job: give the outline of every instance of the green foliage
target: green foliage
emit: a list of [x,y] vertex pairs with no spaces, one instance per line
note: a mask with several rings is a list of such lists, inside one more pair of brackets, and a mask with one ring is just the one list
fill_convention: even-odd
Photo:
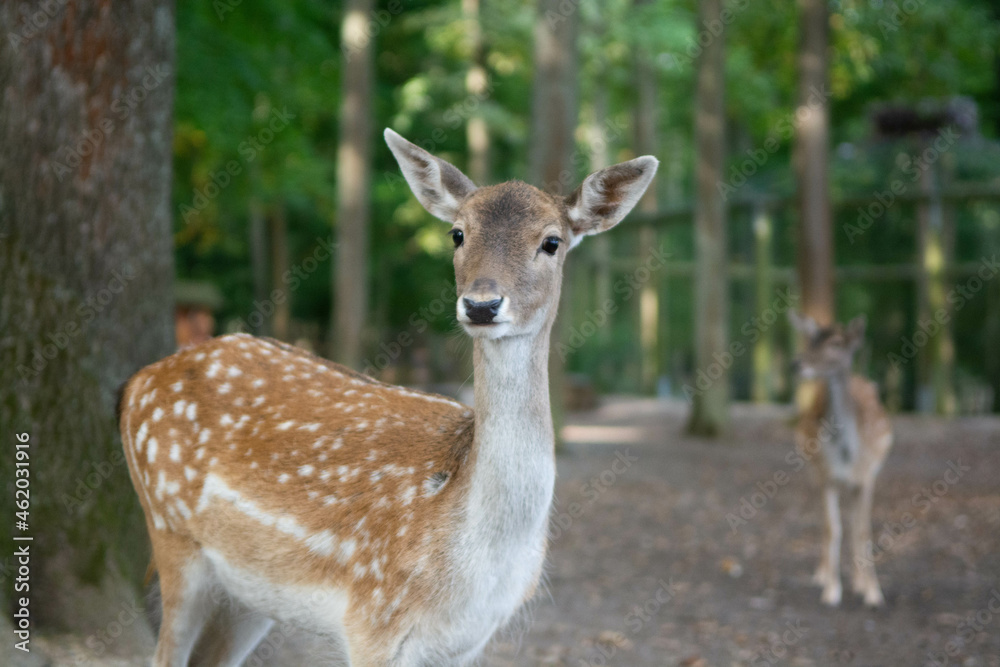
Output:
[[[214,281],[228,298],[221,319],[245,317],[252,307],[248,220],[254,201],[268,214],[280,206],[287,212],[291,265],[296,265],[336,229],[334,191],[341,62],[339,39],[340,8],[318,0],[246,3],[181,1],[178,6],[178,64],[175,121],[174,204],[179,275]],[[986,0],[835,0],[831,5],[832,190],[836,197],[874,195],[899,178],[914,186],[900,169],[901,156],[918,154],[919,145],[873,143],[869,115],[874,105],[967,97],[978,103],[984,140],[968,139],[949,153],[951,176],[957,183],[995,183],[998,175],[996,138],[1000,123],[998,76],[1000,10]],[[371,23],[376,46],[375,128],[389,126],[460,167],[467,167],[466,122],[475,113],[489,126],[492,181],[525,176],[529,137],[535,4],[526,0],[481,0],[480,22],[488,83],[486,95],[469,94],[466,80],[473,54],[461,3],[430,0],[397,4],[382,0]],[[579,14],[580,125],[594,122],[596,98],[606,96],[611,160],[633,157],[637,63],[651,63],[659,85],[657,104],[663,163],[658,187],[673,208],[690,199],[694,76],[699,41],[712,37],[712,25],[696,25],[696,0],[611,0],[600,3],[569,3]],[[735,196],[789,196],[795,191],[790,165],[797,96],[798,9],[786,0],[729,3],[726,74],[731,166],[735,170],[770,140],[774,145]],[[409,191],[387,149],[375,135],[372,183],[371,264],[373,350],[402,331],[426,336],[447,336],[454,326],[450,308],[428,317],[429,329],[414,330],[422,307],[439,299],[452,280],[447,227],[424,212]],[[632,303],[607,329],[570,356],[570,367],[593,374],[604,389],[633,390],[640,371]],[[914,244],[913,205],[894,206],[857,244],[845,243],[842,228],[858,219],[856,206],[836,212],[837,259],[840,264],[897,264],[912,261]],[[887,312],[887,318],[872,330],[886,345],[906,327],[914,295],[909,286],[880,285],[875,293],[853,284],[841,290],[839,307],[845,312]],[[665,278],[663,366],[673,372],[690,364],[692,296],[687,278]],[[322,263],[293,294],[293,317],[316,323],[322,337],[331,305],[330,262]],[[995,211],[960,211],[955,256],[967,260],[978,247]],[[794,267],[794,218],[784,210],[775,212],[774,260],[777,266]],[[731,238],[733,260],[753,261],[748,211],[733,209]],[[676,224],[662,235],[679,262],[693,259],[693,239],[688,224]],[[626,224],[614,246],[617,261],[636,255]],[[737,326],[754,292],[739,285],[733,317]],[[265,143],[269,122],[286,110],[295,117]],[[241,170],[213,195],[209,195],[231,161]],[[589,155],[589,134],[581,128],[577,135],[581,155]],[[737,375],[748,373],[749,355],[738,362]],[[582,179],[588,165],[577,163]]]

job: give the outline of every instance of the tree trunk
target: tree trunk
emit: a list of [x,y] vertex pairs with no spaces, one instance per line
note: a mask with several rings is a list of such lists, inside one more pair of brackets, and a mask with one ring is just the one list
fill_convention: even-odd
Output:
[[920,349],[917,366],[917,409],[924,412],[934,412],[949,416],[954,415],[957,407],[953,383],[954,355],[950,306],[947,300],[946,278],[951,264],[952,235],[949,229],[952,218],[951,211],[946,212],[941,196],[942,183],[940,182],[937,165],[932,163],[920,173],[920,188],[929,198],[918,205],[917,211],[919,238],[919,265],[921,269],[918,285],[919,296],[917,326],[927,334],[927,344]]
[[283,297],[275,301],[272,328],[272,335],[279,340],[290,342],[291,301],[292,297],[291,291],[287,289],[282,278],[289,269],[289,260],[287,218],[283,202],[277,202],[269,218],[271,261],[271,289],[278,291]]
[[[267,222],[265,218],[262,204],[257,197],[250,197],[249,206],[250,250],[254,300],[259,304],[266,302],[269,298],[270,275],[268,269],[269,264],[268,259]],[[265,317],[262,322],[256,326],[250,321],[251,332],[257,335],[271,335],[271,322]]]
[[[14,480],[14,433],[28,433],[30,458],[30,512],[25,531],[3,522],[0,539],[12,545],[11,533],[30,537],[31,568],[30,609],[35,627],[68,628],[85,634],[105,630],[122,611],[134,608],[149,554],[143,516],[126,470],[115,418],[116,390],[133,372],[173,351],[173,271],[170,199],[171,163],[171,115],[174,81],[174,20],[172,3],[135,0],[111,3],[86,1],[24,13],[23,3],[0,3],[0,91],[0,237],[0,422],[9,455],[0,457],[0,476]],[[116,642],[151,639],[141,613]],[[0,599],[12,594],[10,551],[4,550],[0,573]],[[14,517],[13,492],[0,499],[4,516]]]
[[[577,53],[578,11],[574,5],[568,13],[563,11],[566,5],[559,0],[540,0],[536,19],[534,51],[535,75],[533,85],[531,145],[529,159],[529,180],[543,189],[556,194],[568,194],[576,184],[572,166],[574,147],[574,134],[577,118]],[[565,361],[556,350],[556,344],[566,339],[572,322],[564,309],[572,304],[571,291],[573,270],[571,261],[567,265],[562,287],[560,314],[554,326],[549,366],[551,403],[557,440],[564,420],[566,397]]]
[[574,148],[574,132],[577,120],[577,62],[576,41],[578,29],[578,12],[576,7],[571,7],[572,11],[563,13],[566,5],[562,0],[540,0],[534,35],[535,39],[534,50],[535,74],[533,85],[531,145],[529,159],[529,180],[545,190],[557,194],[568,194],[575,185],[576,174],[572,171],[571,164]]
[[[773,264],[773,239],[771,212],[763,205],[759,204],[754,207],[753,220],[753,229],[755,240],[755,268],[754,273],[756,312],[758,316],[768,310],[774,297],[772,272]],[[776,375],[773,356],[773,326],[766,326],[753,344],[752,359],[752,400],[757,403],[765,403],[770,401],[774,393],[773,379]]]
[[799,0],[800,14],[799,99],[796,113],[795,154],[794,164],[798,191],[799,215],[797,259],[802,311],[822,325],[829,325],[835,317],[834,290],[834,254],[828,178],[829,134],[829,109],[827,89],[829,12],[826,0]]
[[[640,155],[650,154],[655,156],[660,154],[658,130],[658,113],[656,72],[650,55],[644,50],[638,50],[636,66],[636,79],[638,95],[637,111],[635,119],[636,153]],[[640,388],[645,393],[654,393],[660,372],[659,353],[659,313],[660,303],[659,294],[660,276],[652,275],[641,287],[639,300],[640,320],[640,341],[642,357],[640,379]],[[655,214],[658,210],[658,186],[654,179],[644,194],[638,205],[640,211],[647,214]],[[640,229],[640,246],[644,254],[656,247],[658,240],[656,230],[648,223]],[[645,0],[637,0],[637,5],[645,4]]]
[[489,157],[490,139],[488,127],[481,109],[487,95],[488,80],[484,62],[485,57],[480,18],[480,0],[462,0],[462,9],[466,25],[466,36],[471,64],[466,76],[466,90],[471,100],[475,100],[466,127],[467,142],[469,154],[468,163],[468,175],[477,186],[489,185],[490,179]]
[[[695,435],[715,436],[723,431],[728,421],[729,383],[729,365],[724,363],[727,353],[728,300],[726,210],[716,185],[723,181],[723,166],[725,155],[725,126],[724,81],[724,31],[705,45],[698,59],[695,121],[696,160],[696,210],[695,214],[697,262],[695,279],[696,307],[696,367],[695,388],[689,394],[693,400],[688,430]],[[717,23],[722,10],[722,0],[700,0],[698,25]]]
[[348,0],[342,26],[343,77],[339,143],[337,159],[337,206],[338,244],[334,283],[335,305],[330,340],[329,353],[331,357],[353,368],[360,368],[363,352],[363,333],[368,315],[368,232],[370,213],[370,195],[369,191],[371,160],[373,61],[373,47],[367,28],[373,5],[372,0]]

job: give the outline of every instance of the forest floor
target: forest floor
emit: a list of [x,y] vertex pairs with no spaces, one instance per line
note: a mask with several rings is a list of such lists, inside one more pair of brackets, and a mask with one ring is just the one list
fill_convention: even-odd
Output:
[[[650,667],[807,665],[1000,667],[1000,418],[970,418],[950,421],[917,416],[895,417],[896,442],[878,481],[873,514],[878,574],[887,600],[884,608],[869,611],[850,590],[849,553],[844,555],[844,602],[836,610],[822,606],[810,576],[819,559],[822,512],[809,467],[801,468],[794,460],[790,408],[735,405],[730,436],[715,442],[684,436],[685,404],[638,399],[607,399],[597,411],[572,415],[565,433],[567,444],[558,461],[557,503],[544,589],[522,619],[491,644],[482,663],[488,667],[540,665]],[[36,664],[130,667],[144,663],[133,655],[94,660],[83,646],[52,638],[42,645],[54,659]],[[315,657],[316,643],[292,637],[267,664],[310,667],[332,663]]]

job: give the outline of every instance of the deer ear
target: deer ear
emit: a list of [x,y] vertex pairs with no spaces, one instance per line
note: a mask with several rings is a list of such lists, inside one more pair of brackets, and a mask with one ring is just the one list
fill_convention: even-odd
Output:
[[473,182],[458,169],[449,163],[436,157],[405,139],[387,127],[384,136],[387,144],[397,160],[404,176],[416,198],[429,213],[446,222],[454,223],[460,203],[477,189]]
[[859,315],[852,319],[847,326],[847,333],[851,347],[856,349],[862,346],[866,329],[867,320],[865,315]]
[[819,331],[819,325],[812,317],[803,315],[791,309],[788,314],[788,318],[791,325],[798,331],[810,339]]
[[588,176],[578,188],[565,199],[572,230],[571,248],[577,245],[584,236],[603,232],[618,224],[638,202],[654,177],[659,163],[653,156],[645,156],[602,169]]

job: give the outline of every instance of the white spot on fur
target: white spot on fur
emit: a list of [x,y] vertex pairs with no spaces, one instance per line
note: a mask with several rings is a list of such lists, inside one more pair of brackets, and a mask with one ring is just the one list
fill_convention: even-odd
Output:
[[277,430],[288,431],[296,422],[289,420],[291,421],[286,421],[280,424],[276,428]]
[[158,445],[156,438],[150,438],[148,442],[148,461],[150,464],[154,463],[157,451]]
[[234,422],[230,414],[224,414],[220,419],[220,425],[225,426],[233,426]]
[[180,445],[174,442],[171,446],[169,457],[172,461],[176,462],[180,462]]
[[141,452],[144,442],[148,435],[148,424],[144,421],[140,426],[136,436],[135,447],[137,452]]
[[301,476],[307,476],[311,475],[314,471],[314,467],[308,464],[300,467],[299,466],[298,473]]
[[209,378],[214,378],[222,368],[221,364],[217,362],[213,362],[209,367],[205,375]]
[[180,380],[171,385],[172,390],[176,393],[176,392],[180,392],[183,388],[183,384]]
[[154,411],[152,416],[152,420],[157,422],[161,420],[164,415],[163,408],[157,407]]
[[187,405],[186,410],[186,416],[188,420],[193,421],[196,419],[197,408],[196,404],[192,402]]
[[235,366],[230,366],[227,372],[227,377],[234,378],[242,375],[242,370]]

